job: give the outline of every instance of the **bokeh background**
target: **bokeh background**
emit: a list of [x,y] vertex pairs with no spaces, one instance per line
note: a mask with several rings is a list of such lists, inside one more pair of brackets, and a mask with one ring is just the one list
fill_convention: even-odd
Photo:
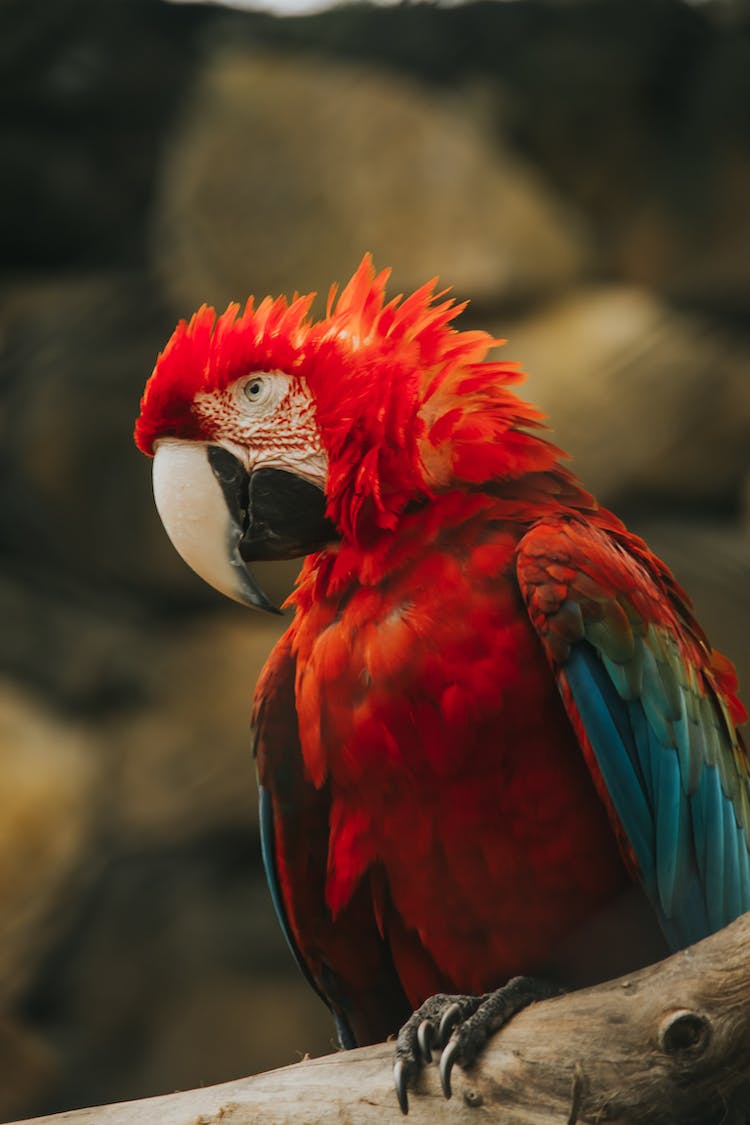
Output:
[[[542,404],[588,485],[646,535],[691,591],[713,640],[731,654],[750,686],[750,489],[750,7],[743,3],[666,0],[483,0],[458,6],[347,7],[298,18],[147,0],[0,0],[0,1120],[230,1079],[332,1048],[328,1015],[295,970],[276,927],[261,875],[248,725],[253,683],[280,626],[222,600],[189,574],[171,550],[152,508],[148,464],[131,445],[141,387],[176,320],[199,304],[280,291],[319,289],[348,276],[366,248],[394,271],[394,289],[409,289],[437,273],[472,303],[464,321],[509,338],[507,352],[531,373],[525,393]],[[291,575],[277,568],[265,580],[278,598]]]

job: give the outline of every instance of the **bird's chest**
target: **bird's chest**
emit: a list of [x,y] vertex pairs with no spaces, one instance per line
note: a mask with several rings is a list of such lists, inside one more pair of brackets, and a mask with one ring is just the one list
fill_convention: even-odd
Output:
[[395,778],[402,790],[415,783],[422,792],[466,770],[498,765],[497,741],[499,716],[509,745],[526,709],[525,704],[550,677],[512,576],[512,541],[494,544],[491,569],[472,553],[426,553],[401,570],[370,586],[355,584],[316,606],[300,623],[296,640],[297,668],[296,694],[304,756],[309,774],[318,785],[327,777],[338,791],[366,789],[373,801],[380,795],[394,797],[390,787]]
[[[330,787],[331,810],[326,903],[336,915],[364,877],[371,878],[385,909],[414,935],[441,967],[432,987],[489,988],[483,977],[465,979],[485,961],[476,951],[495,942],[493,970],[519,971],[534,942],[536,963],[544,958],[551,929],[570,926],[622,876],[614,840],[559,697],[556,684],[518,594],[512,566],[512,546],[504,543],[494,557],[422,559],[402,581],[351,591],[321,629],[321,622],[298,642],[297,698],[303,755],[311,778]],[[516,914],[519,920],[511,930],[498,924]]]

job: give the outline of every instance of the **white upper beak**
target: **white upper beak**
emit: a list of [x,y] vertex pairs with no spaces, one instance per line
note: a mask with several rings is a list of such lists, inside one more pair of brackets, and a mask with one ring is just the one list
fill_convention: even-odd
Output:
[[220,485],[210,465],[207,444],[174,439],[162,439],[157,445],[153,461],[153,489],[156,506],[169,538],[184,561],[203,579],[222,593],[241,604],[272,611],[276,609],[255,582],[239,553],[239,544],[243,531],[230,512]]

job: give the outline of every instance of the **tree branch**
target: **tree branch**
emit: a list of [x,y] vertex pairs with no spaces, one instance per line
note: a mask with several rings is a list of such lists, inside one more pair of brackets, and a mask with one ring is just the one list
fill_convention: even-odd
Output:
[[[656,965],[614,981],[537,1004],[516,1016],[493,1040],[477,1066],[468,1076],[454,1070],[454,1096],[449,1103],[441,1097],[435,1066],[427,1068],[411,1098],[408,1124],[497,1122],[506,1125],[588,1125],[605,1122],[652,1125],[740,1125],[750,1101],[750,913],[712,937]],[[229,1125],[322,1125],[328,1123],[367,1125],[404,1125],[392,1086],[392,1043],[301,1062],[291,1067],[210,1088],[34,1119],[33,1125]]]

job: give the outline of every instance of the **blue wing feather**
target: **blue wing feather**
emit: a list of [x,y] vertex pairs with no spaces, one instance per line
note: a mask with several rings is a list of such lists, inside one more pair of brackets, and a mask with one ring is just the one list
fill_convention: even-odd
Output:
[[657,879],[661,909],[666,917],[674,918],[684,897],[689,875],[687,869],[691,859],[690,852],[687,802],[681,786],[678,756],[662,748],[658,754],[655,773],[657,778],[656,797],[656,857]]
[[723,806],[725,799],[722,792],[717,767],[706,766],[703,771],[700,784],[691,796],[693,828],[697,859],[704,878],[708,919],[710,933],[724,925],[724,857]]
[[604,782],[619,838],[627,837],[626,859],[635,860],[641,880],[669,943],[676,949],[707,936],[750,907],[750,761],[732,718],[740,713],[730,663],[709,649],[687,601],[668,570],[637,537],[618,526],[601,526],[569,514],[542,518],[527,531],[517,550],[516,573],[531,619],[558,680],[567,710],[598,784]]
[[[702,753],[706,737],[689,718],[684,701],[679,719],[671,720],[675,701],[661,694],[658,662],[647,652],[644,662],[643,693],[640,699],[623,699],[618,689],[619,684],[593,646],[585,640],[573,645],[563,669],[574,701],[621,824],[635,852],[643,882],[671,947],[681,948],[726,925],[750,906],[750,860],[744,828],[739,824],[733,801],[723,792],[718,766],[707,764]],[[716,726],[716,713],[711,711],[711,719]]]
[[724,825],[725,844],[724,848],[725,864],[724,892],[724,916],[730,918],[738,917],[741,912],[742,889],[740,883],[739,847],[745,845],[740,832],[733,818],[725,818]]
[[742,846],[743,842],[742,836],[744,835],[740,829],[740,839],[738,849],[739,873],[739,878],[738,882],[740,890],[739,914],[747,912],[750,908],[750,854],[746,846]]
[[[649,786],[644,783],[634,741],[624,740],[620,732],[623,727],[622,717],[619,730],[612,717],[612,709],[620,711],[619,697],[610,684],[603,666],[586,642],[573,647],[564,668],[568,683],[614,805],[636,854],[644,883],[650,897],[656,892],[655,861],[655,836],[653,806],[648,799]],[[627,819],[622,815],[627,810]],[[623,710],[626,705],[620,701]]]
[[[636,751],[646,794],[654,791],[655,787],[654,773],[658,759],[657,750],[658,745],[655,733],[648,724],[643,707],[636,701],[628,704],[627,710],[630,723],[631,739]],[[606,683],[603,690],[608,690]],[[627,746],[627,738],[623,741]]]

